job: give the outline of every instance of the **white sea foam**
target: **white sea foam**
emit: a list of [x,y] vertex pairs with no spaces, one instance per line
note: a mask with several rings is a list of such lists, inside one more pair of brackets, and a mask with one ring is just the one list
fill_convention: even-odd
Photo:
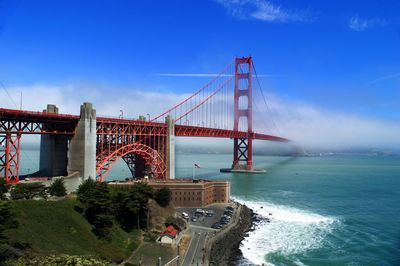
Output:
[[[261,222],[255,230],[249,233],[249,236],[244,239],[242,243],[241,250],[245,258],[258,265],[265,264],[272,265],[265,260],[265,255],[273,253],[279,253],[286,256],[301,253],[313,249],[321,247],[325,238],[339,222],[338,219],[324,216],[314,213],[296,208],[264,202],[248,201],[235,198],[235,200],[246,205],[264,218],[269,218],[270,222],[265,221]],[[301,262],[297,261],[298,266]]]

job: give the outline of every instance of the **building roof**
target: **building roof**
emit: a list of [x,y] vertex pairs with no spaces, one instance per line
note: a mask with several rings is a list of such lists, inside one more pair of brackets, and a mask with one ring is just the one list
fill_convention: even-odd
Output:
[[167,227],[161,235],[162,236],[168,236],[172,238],[175,238],[177,234],[177,230],[174,228],[175,227],[171,225]]

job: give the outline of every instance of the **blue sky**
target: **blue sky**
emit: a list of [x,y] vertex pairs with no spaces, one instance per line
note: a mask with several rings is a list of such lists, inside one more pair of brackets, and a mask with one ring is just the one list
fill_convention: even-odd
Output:
[[[59,87],[80,84],[89,84],[104,92],[108,89],[115,95],[122,94],[131,88],[148,92],[184,94],[193,92],[207,82],[210,77],[171,77],[154,75],[158,73],[216,73],[236,56],[253,56],[258,73],[272,75],[262,78],[264,88],[271,96],[289,108],[293,105],[310,106],[322,113],[349,115],[357,118],[398,124],[400,120],[400,5],[400,1],[331,1],[309,0],[299,1],[277,0],[127,1],[20,1],[0,0],[0,81],[11,90],[23,87],[25,91],[32,87],[42,85]],[[9,106],[3,92],[0,97],[5,97],[2,106]]]

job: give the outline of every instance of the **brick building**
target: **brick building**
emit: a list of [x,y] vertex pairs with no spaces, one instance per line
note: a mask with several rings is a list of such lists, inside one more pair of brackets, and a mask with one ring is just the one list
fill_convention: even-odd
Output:
[[[160,189],[165,187],[170,189],[171,193],[171,201],[175,207],[204,207],[213,203],[225,203],[229,202],[230,194],[230,183],[226,181],[197,180],[187,179],[171,179],[169,180],[153,180],[141,181],[147,183],[151,187],[155,189]],[[128,186],[135,183],[133,182],[122,182],[120,183],[110,183],[110,185],[121,186]]]

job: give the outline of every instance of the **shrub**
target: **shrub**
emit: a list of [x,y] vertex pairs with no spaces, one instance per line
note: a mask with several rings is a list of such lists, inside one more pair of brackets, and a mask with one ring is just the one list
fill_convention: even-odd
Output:
[[30,257],[22,257],[18,259],[13,261],[8,261],[7,265],[20,266],[33,265],[31,266],[38,265],[67,265],[76,266],[80,265],[85,266],[105,266],[110,264],[109,262],[95,258],[91,258],[82,256],[60,255],[51,255],[47,256],[37,256],[29,258]]
[[162,207],[165,207],[169,205],[171,198],[171,190],[165,187],[158,190],[154,193],[154,198],[158,204]]
[[93,226],[94,226],[93,230],[94,234],[95,234],[101,238],[108,239],[106,240],[111,240],[111,234],[113,223],[113,216],[110,214],[96,214],[92,222]]
[[13,200],[24,199],[32,199],[36,197],[40,197],[46,199],[47,197],[47,189],[43,184],[39,182],[34,182],[36,183],[20,183],[12,187],[11,192],[10,190],[11,197]]
[[6,182],[4,178],[0,177],[0,200],[5,199],[5,198],[4,194],[8,192],[9,186]]
[[54,181],[49,188],[48,191],[51,196],[62,197],[66,195],[66,190],[63,178],[59,178]]

